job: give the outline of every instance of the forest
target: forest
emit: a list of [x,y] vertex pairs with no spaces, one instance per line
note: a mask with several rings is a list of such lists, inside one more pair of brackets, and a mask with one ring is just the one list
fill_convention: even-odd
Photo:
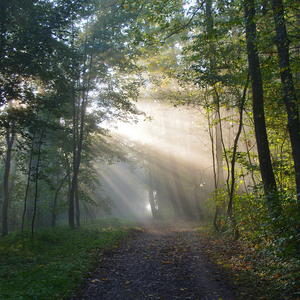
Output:
[[[256,250],[299,267],[300,227],[300,125],[299,120],[300,78],[300,17],[299,2],[295,0],[139,0],[14,0],[8,1],[0,0],[0,149],[2,156],[0,167],[1,184],[0,199],[1,256],[8,255],[7,240],[11,250],[18,252],[15,241],[25,241],[54,233],[76,235],[92,224],[103,224],[110,218],[116,223],[150,219],[159,220],[181,220],[206,224],[212,232],[237,242],[250,243]],[[119,238],[120,232],[107,232],[115,236],[111,240]]]

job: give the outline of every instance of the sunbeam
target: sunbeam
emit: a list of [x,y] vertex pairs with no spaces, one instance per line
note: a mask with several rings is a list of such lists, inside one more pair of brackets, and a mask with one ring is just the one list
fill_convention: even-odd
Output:
[[[183,204],[178,193],[185,194],[193,210],[198,200],[203,204],[214,188],[213,179],[213,168],[211,148],[206,122],[197,109],[191,108],[176,108],[157,101],[142,100],[137,103],[138,108],[146,113],[146,118],[142,115],[137,124],[119,123],[118,129],[112,131],[112,136],[121,141],[127,148],[131,163],[131,170],[139,170],[139,176],[134,178],[139,186],[143,186],[144,192],[139,196],[141,201],[149,201],[153,198],[152,210],[161,210],[172,216],[177,202],[180,210]],[[110,175],[106,172],[102,175],[103,189],[114,193],[115,197],[119,199],[126,209],[130,208],[134,211],[132,195],[136,183],[129,179],[129,165],[119,165],[108,167]],[[146,203],[142,205],[152,205]]]

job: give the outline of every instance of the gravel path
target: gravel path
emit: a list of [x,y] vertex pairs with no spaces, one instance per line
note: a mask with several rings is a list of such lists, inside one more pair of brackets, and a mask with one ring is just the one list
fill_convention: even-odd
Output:
[[78,289],[78,295],[70,300],[101,300],[158,299],[171,300],[176,299],[221,300],[240,299],[225,275],[212,264],[205,252],[205,248],[202,241],[195,234],[189,223],[179,222],[152,222],[147,223],[142,232],[133,233],[126,242],[114,251],[104,254],[101,263],[95,262],[97,266],[95,270]]

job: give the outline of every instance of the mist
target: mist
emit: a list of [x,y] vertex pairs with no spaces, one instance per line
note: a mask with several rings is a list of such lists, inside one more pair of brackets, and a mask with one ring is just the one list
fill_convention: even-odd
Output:
[[[147,218],[157,212],[159,218],[174,218],[174,204],[172,200],[177,204],[180,216],[184,213],[181,201],[186,201],[192,212],[192,217],[197,218],[197,206],[204,214],[211,214],[205,205],[206,200],[214,189],[213,167],[210,141],[207,128],[207,122],[199,109],[184,106],[179,108],[162,101],[145,98],[137,101],[137,108],[146,114],[139,116],[139,120],[136,124],[126,123],[119,123],[117,129],[111,132],[112,137],[118,139],[126,149],[128,161],[115,163],[104,167],[100,174],[101,187],[104,194],[110,197],[114,204],[110,214],[115,216],[137,218]],[[186,200],[180,199],[183,192]],[[178,186],[182,185],[182,191],[178,190]],[[152,210],[151,214],[151,200],[153,196]],[[172,190],[173,196],[169,195]]]

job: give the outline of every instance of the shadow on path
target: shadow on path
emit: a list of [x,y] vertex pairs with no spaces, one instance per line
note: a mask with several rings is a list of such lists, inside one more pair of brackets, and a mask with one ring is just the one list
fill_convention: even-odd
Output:
[[237,295],[224,274],[211,263],[205,253],[203,243],[195,234],[192,223],[178,222],[153,221],[143,224],[143,232],[134,232],[126,242],[114,251],[104,254],[101,263],[98,263],[95,270],[80,287],[80,294],[70,300],[98,300],[160,299],[169,300],[178,299],[219,300],[240,299]]

